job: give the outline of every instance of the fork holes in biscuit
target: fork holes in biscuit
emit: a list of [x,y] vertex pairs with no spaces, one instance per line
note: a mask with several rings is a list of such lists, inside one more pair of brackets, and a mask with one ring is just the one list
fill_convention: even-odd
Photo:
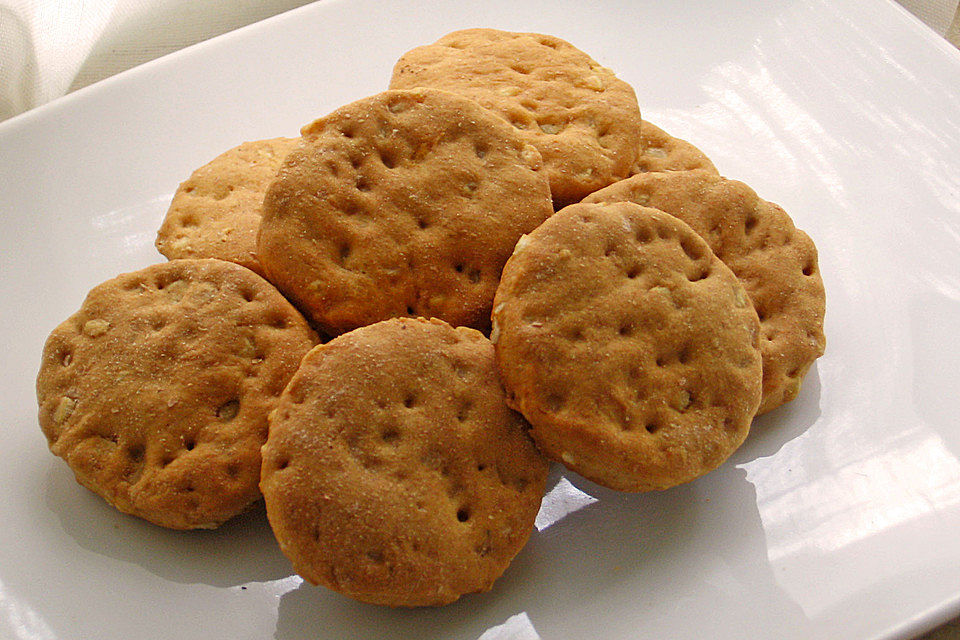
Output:
[[404,398],[403,403],[405,407],[409,409],[414,407],[416,403],[416,398],[415,394],[411,392],[407,394]]
[[370,191],[371,188],[368,181],[364,176],[358,176],[356,180],[355,186],[358,191],[365,192]]
[[392,150],[384,149],[380,150],[379,154],[381,162],[387,169],[391,169],[395,168],[398,163],[397,157]]
[[191,451],[196,447],[196,443],[194,439],[191,438],[184,441],[184,447],[187,451]]
[[127,447],[126,452],[127,457],[133,462],[138,463],[142,461],[145,454],[145,450],[144,446],[140,444],[130,445],[132,446]]
[[380,435],[383,442],[387,444],[396,444],[400,439],[401,435],[399,430],[394,427],[388,427],[383,430]]
[[564,403],[564,399],[562,395],[555,393],[547,395],[546,402],[547,407],[550,411],[555,412],[559,411],[563,407]]
[[754,216],[748,216],[745,221],[744,226],[746,235],[752,233],[758,222],[758,218]]
[[636,279],[640,275],[642,271],[642,267],[639,265],[634,265],[628,269],[626,274],[629,279]]
[[458,509],[456,514],[457,520],[462,523],[467,522],[470,518],[470,511],[468,507],[462,507]]
[[815,266],[812,261],[805,264],[802,270],[803,275],[810,276],[814,274],[815,270]]
[[689,240],[686,239],[681,242],[681,247],[686,255],[692,260],[696,261],[700,260],[703,256],[702,252],[699,247]]
[[653,234],[649,228],[645,227],[639,227],[636,232],[636,238],[639,243],[644,244],[652,240]]
[[225,422],[231,420],[237,416],[239,412],[239,401],[235,399],[227,402],[219,407],[217,411],[217,415],[220,420]]
[[656,433],[660,429],[660,425],[655,421],[651,421],[646,423],[644,427],[647,433],[652,434]]

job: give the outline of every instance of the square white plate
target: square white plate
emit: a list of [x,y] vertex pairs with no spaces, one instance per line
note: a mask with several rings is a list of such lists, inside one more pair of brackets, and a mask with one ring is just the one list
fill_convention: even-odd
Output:
[[[335,0],[312,5],[158,60],[0,124],[0,291],[4,361],[0,371],[0,637],[16,639],[243,638],[712,638],[886,638],[911,636],[960,611],[960,54],[892,3],[831,0],[645,2],[370,0]],[[746,181],[764,197],[782,204],[817,243],[827,292],[827,353],[810,372],[799,400],[758,420],[748,441],[723,468],[692,484],[649,495],[619,495],[555,471],[537,532],[493,591],[440,609],[398,611],[361,604],[301,582],[278,551],[261,509],[212,532],[173,533],[120,514],[74,482],[68,467],[48,453],[37,424],[33,386],[43,340],[97,282],[162,259],[151,244],[173,190],[193,169],[241,141],[296,133],[299,126],[347,102],[385,89],[395,59],[406,50],[468,25],[552,33],[577,44],[634,86],[646,118],[702,147],[726,176]]]

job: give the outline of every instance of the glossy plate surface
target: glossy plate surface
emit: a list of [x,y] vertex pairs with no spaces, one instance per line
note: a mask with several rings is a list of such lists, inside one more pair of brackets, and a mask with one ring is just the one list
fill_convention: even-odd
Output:
[[[150,63],[0,125],[0,295],[5,359],[0,371],[3,443],[0,454],[0,638],[464,638],[907,638],[960,612],[960,58],[960,53],[892,3],[831,0],[644,2],[474,2],[339,0],[312,5]],[[468,25],[556,34],[588,52],[635,87],[645,117],[702,148],[726,176],[746,181],[762,196],[781,204],[817,243],[827,292],[827,353],[810,372],[799,400],[758,420],[748,441],[723,468],[690,485],[650,495],[618,495],[556,471],[532,540],[491,593],[470,596],[447,608],[407,611],[366,606],[300,582],[276,547],[261,508],[213,532],[176,533],[118,514],[76,483],[66,465],[49,454],[37,424],[33,385],[43,341],[53,327],[77,309],[88,289],[107,278],[163,259],[153,249],[154,234],[176,185],[198,166],[243,140],[295,134],[299,126],[343,104],[385,88],[395,59],[406,50]]]

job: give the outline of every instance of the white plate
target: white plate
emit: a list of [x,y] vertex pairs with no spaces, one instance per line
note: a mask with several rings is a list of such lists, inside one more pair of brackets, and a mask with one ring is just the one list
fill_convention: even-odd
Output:
[[[651,3],[490,0],[479,2],[336,0],[310,6],[156,61],[0,125],[0,249],[3,361],[0,479],[0,638],[466,638],[859,638],[911,636],[960,612],[960,339],[960,54],[892,3],[825,0]],[[646,117],[703,148],[722,171],[784,206],[817,243],[828,297],[828,352],[811,371],[799,400],[757,421],[750,439],[723,468],[690,485],[650,495],[620,495],[556,473],[537,533],[491,593],[469,596],[446,608],[408,611],[366,606],[300,582],[276,547],[261,510],[213,532],[176,533],[118,514],[76,483],[66,465],[48,453],[36,422],[33,382],[44,337],[76,308],[89,288],[108,277],[161,260],[151,242],[175,186],[196,167],[242,140],[294,134],[299,126],[343,103],[384,89],[397,56],[454,28],[480,25],[557,34],[583,48],[635,86]]]

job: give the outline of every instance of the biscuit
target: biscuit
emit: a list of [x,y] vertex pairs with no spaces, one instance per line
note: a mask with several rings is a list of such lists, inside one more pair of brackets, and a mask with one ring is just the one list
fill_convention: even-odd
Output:
[[228,262],[206,259],[172,261],[118,276],[90,291],[79,311],[55,329],[45,343],[37,384],[40,425],[52,452],[67,461],[78,481],[124,512],[173,529],[213,528],[240,512],[259,496],[260,448],[267,436],[267,415],[304,354],[315,344],[315,336],[303,318],[271,285],[250,270]]
[[563,209],[521,241],[505,268],[495,302],[492,338],[509,403],[530,421],[532,436],[543,453],[593,481],[617,490],[638,491],[666,488],[695,479],[720,465],[745,439],[760,400],[761,378],[758,319],[741,284],[693,230],[677,219],[662,212],[630,203],[578,204]]
[[703,237],[714,252],[741,280],[759,316],[761,323],[764,387],[760,413],[765,413],[795,398],[810,366],[825,350],[824,328],[825,295],[814,243],[803,231],[796,229],[789,215],[779,206],[762,199],[747,185],[703,171],[681,172],[637,175],[591,195],[586,202],[630,201],[662,210],[681,219]]
[[456,325],[487,329],[492,301],[502,267],[519,237],[553,214],[548,183],[537,170],[541,161],[536,149],[524,143],[511,127],[475,103],[455,94],[429,89],[389,91],[349,104],[303,128],[303,144],[290,154],[266,194],[258,247],[260,259],[271,281],[323,330],[333,335],[388,318],[402,316],[436,317]]
[[281,548],[301,577],[365,602],[397,606],[423,606],[450,603],[464,594],[488,590],[529,538],[543,493],[548,466],[526,434],[526,423],[505,404],[490,342],[474,329],[452,327],[438,320],[399,318],[349,332],[310,352],[283,394],[270,422],[270,434],[263,451],[262,489],[269,519]]
[[263,271],[256,256],[256,237],[260,222],[263,196],[285,157],[298,143],[300,139],[276,138],[244,143],[225,152],[194,172],[176,191],[155,242],[158,251],[169,259],[194,258],[215,258],[240,264],[262,275]]
[[644,119],[641,124],[641,151],[630,174],[636,174],[649,172],[705,170],[718,175],[714,165],[704,153],[692,144],[682,139],[674,137]]
[[633,89],[586,54],[565,41],[552,36],[530,33],[515,33],[490,29],[468,29],[448,34],[433,44],[416,48],[403,55],[395,65],[390,89],[406,89],[421,86],[453,91],[472,99],[501,116],[513,125],[524,140],[538,148],[543,157],[556,208],[578,201],[591,192],[629,175],[640,148],[640,113]]

